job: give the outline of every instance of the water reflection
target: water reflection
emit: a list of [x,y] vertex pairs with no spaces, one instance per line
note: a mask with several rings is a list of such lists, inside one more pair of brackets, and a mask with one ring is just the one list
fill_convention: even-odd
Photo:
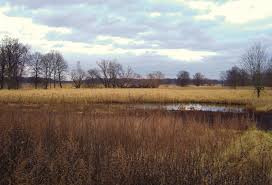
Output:
[[203,104],[192,103],[188,104],[159,104],[161,105],[155,104],[139,104],[133,105],[134,108],[147,110],[162,109],[170,111],[195,111],[214,112],[226,112],[241,113],[246,112],[246,109],[244,107],[240,106],[235,106],[221,105],[207,104]]

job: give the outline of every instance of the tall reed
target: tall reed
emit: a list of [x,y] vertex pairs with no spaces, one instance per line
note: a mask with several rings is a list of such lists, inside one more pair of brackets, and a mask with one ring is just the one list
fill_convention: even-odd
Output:
[[29,109],[10,108],[9,110],[0,110],[0,185],[10,184],[33,185],[41,184],[52,185],[57,184],[62,185],[67,184],[80,185],[93,184],[97,185],[116,184],[136,185],[165,184],[215,184],[272,184],[271,174],[272,166],[270,136],[260,131],[247,129],[253,124],[246,118],[215,116],[211,124],[210,119],[196,119],[197,114],[175,114],[158,111],[115,111],[109,110],[102,112],[94,108],[84,108],[79,110],[65,106],[61,107],[53,107]]

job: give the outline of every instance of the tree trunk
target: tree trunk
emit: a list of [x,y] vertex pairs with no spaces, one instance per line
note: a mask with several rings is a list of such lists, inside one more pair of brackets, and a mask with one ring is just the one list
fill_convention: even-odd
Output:
[[260,97],[260,93],[261,89],[259,88],[257,88],[257,97],[259,98]]
[[61,89],[62,87],[61,77],[59,73],[59,77],[58,81],[59,79],[59,85]]
[[36,71],[35,78],[35,89],[37,89],[38,77],[37,73]]

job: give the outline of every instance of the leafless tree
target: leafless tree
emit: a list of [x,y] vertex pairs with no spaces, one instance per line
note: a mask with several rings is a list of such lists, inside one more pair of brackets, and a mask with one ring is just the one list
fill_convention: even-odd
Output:
[[86,75],[84,71],[81,67],[80,62],[78,62],[77,65],[76,69],[73,69],[71,72],[71,77],[74,84],[75,88],[81,88],[83,82]]
[[190,82],[190,76],[189,72],[185,71],[180,71],[177,75],[177,84],[181,86],[185,86],[189,84]]
[[242,64],[245,70],[250,74],[251,80],[257,94],[257,97],[261,97],[260,96],[261,91],[264,89],[264,74],[267,68],[267,54],[265,49],[260,43],[256,43],[250,47],[245,53],[242,57]]
[[103,60],[98,62],[97,61],[98,69],[96,73],[99,75],[96,75],[101,81],[106,88],[111,87],[115,88],[118,87],[129,87],[129,86],[133,79],[135,74],[131,67],[129,67],[126,69],[125,70],[121,64],[114,61],[108,60]]
[[271,57],[268,62],[268,66],[266,70],[265,77],[265,84],[266,86],[270,86],[271,88],[272,84],[272,57]]
[[235,66],[233,67],[229,70],[226,71],[226,84],[236,89],[239,84],[240,80],[240,69],[237,67]]
[[86,82],[88,87],[94,87],[96,84],[101,78],[99,71],[96,69],[91,69],[87,71]]
[[131,87],[134,79],[135,79],[140,76],[139,75],[135,73],[131,67],[129,66],[124,70],[122,67],[122,71],[121,69],[119,76],[120,74],[119,80],[118,87],[125,88]]
[[33,78],[34,85],[37,90],[38,84],[40,81],[42,73],[42,61],[43,57],[41,53],[37,52],[35,52],[35,53],[31,55],[30,59],[28,65],[29,63],[29,69],[31,73],[31,75]]
[[99,69],[99,73],[101,73],[101,75],[99,75],[100,79],[105,87],[107,88],[110,87],[110,83],[109,68],[111,61],[107,60],[102,60],[98,62],[97,63]]
[[4,64],[1,67],[1,87],[3,87],[3,82],[6,77],[7,85],[9,89],[14,88],[18,89],[19,88],[22,77],[23,76],[26,63],[29,59],[29,47],[19,42],[18,39],[13,39],[9,37],[5,37],[2,41],[1,50],[1,60],[4,61],[0,63]]
[[226,71],[221,71],[220,74],[220,81],[222,86],[226,85],[226,81],[227,77]]
[[44,82],[44,88],[47,89],[48,89],[49,84],[51,88],[51,85],[52,75],[54,68],[54,63],[53,65],[54,58],[54,54],[55,53],[51,52],[49,53],[48,53],[44,55],[43,56],[41,62],[42,74]]
[[0,51],[0,85],[1,83],[0,88],[3,89],[4,87],[5,74],[6,68],[6,62],[7,64],[5,54],[5,49],[4,44],[3,46],[1,42]]
[[122,65],[116,62],[113,62],[113,61],[109,63],[108,74],[110,81],[110,83],[111,87],[115,88],[118,87],[119,83],[118,83],[120,78],[123,71],[123,69]]
[[159,71],[154,71],[156,72],[149,73],[147,76],[148,82],[148,86],[152,88],[156,88],[159,87],[160,84],[162,79],[165,77],[163,73]]
[[57,52],[55,52],[55,56],[53,57],[55,57],[54,68],[54,88],[55,86],[56,78],[59,84],[60,88],[62,88],[62,81],[65,80],[66,74],[68,70],[68,65],[61,53]]
[[194,76],[193,77],[193,81],[196,86],[198,86],[203,85],[205,80],[205,76],[199,72],[197,74],[196,72]]

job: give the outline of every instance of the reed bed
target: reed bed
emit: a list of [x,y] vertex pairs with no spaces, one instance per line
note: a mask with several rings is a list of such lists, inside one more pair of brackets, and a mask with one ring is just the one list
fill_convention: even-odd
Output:
[[44,90],[4,90],[0,91],[0,103],[8,103],[41,104],[61,104],[65,103],[76,104],[83,104],[102,103],[106,104],[117,103],[189,103],[206,103],[229,104],[233,104],[244,105],[251,109],[255,109],[259,111],[272,111],[272,90],[269,89],[263,92],[261,98],[257,98],[252,89],[239,89],[215,88],[192,88],[170,88],[148,89],[66,89]]
[[13,184],[32,185],[41,184],[52,185],[57,184],[62,185],[66,184],[81,185],[92,184],[101,185],[124,184],[128,185],[199,184],[272,184],[272,134],[256,130],[252,126],[252,122],[245,117],[239,118],[235,116],[229,116],[225,118],[219,115],[215,116],[212,122],[208,119],[196,119],[197,115],[192,114],[184,115],[159,111],[122,111],[118,112],[109,110],[102,112],[93,107],[76,109],[66,105],[60,105],[52,107],[38,107],[20,110],[17,106],[8,108],[2,106],[0,114],[0,185]]

